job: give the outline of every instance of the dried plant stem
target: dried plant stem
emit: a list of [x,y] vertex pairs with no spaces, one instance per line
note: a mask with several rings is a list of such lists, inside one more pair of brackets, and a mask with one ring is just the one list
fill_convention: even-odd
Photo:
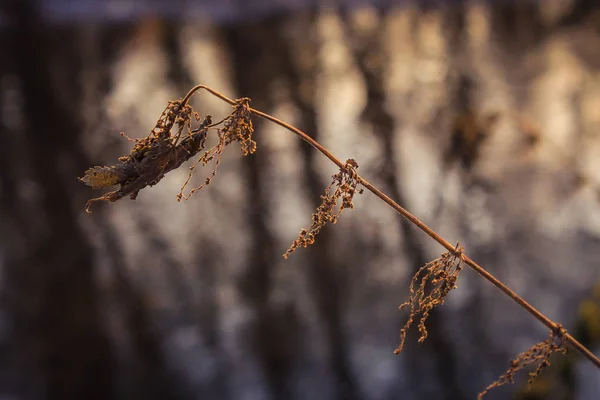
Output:
[[[463,253],[463,262],[473,269],[480,275],[502,291],[537,319],[553,331],[559,329],[560,325],[551,320],[505,285],[482,267]],[[399,205],[382,192],[363,179],[361,177],[361,184],[368,190],[384,201],[402,215],[449,251],[454,252],[454,246],[447,241],[426,225],[416,217]],[[565,340],[571,344],[574,348],[600,368],[600,359],[567,332],[564,336]]]
[[[293,132],[299,136],[305,141],[321,152],[341,169],[343,169],[346,164],[338,159],[324,147],[307,134],[298,129],[293,126],[270,115],[250,107],[250,112],[264,119],[268,120]],[[183,98],[182,104],[186,104],[190,97],[197,91],[201,89],[205,90],[224,101],[232,105],[236,105],[235,101],[212,89],[204,85],[197,85],[189,91],[187,95]],[[360,183],[366,182],[363,178]]]
[[[478,264],[463,253],[458,253],[455,247],[420,220],[362,177],[358,176],[357,179],[361,185],[386,203],[450,252],[458,257],[462,257],[463,262],[484,278],[502,291],[533,316],[554,332],[561,330],[561,325],[551,320],[500,281]],[[285,128],[296,134],[323,154],[343,170],[345,164],[311,137],[295,127],[259,110],[249,108],[249,112]],[[600,368],[600,359],[566,331],[562,331],[563,337],[570,345]],[[236,105],[235,101],[204,85],[198,85],[191,89],[182,101],[183,106],[195,92],[201,89],[205,90],[231,105]]]

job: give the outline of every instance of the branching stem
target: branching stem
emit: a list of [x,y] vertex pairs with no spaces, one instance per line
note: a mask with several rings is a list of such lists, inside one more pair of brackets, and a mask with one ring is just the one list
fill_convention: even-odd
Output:
[[[450,252],[463,259],[464,263],[470,267],[477,273],[498,288],[533,316],[554,332],[561,330],[561,325],[551,320],[470,258],[461,252],[457,253],[455,246],[450,243],[420,220],[362,177],[358,176],[357,179],[361,185],[386,203]],[[261,111],[250,108],[251,113],[264,119],[268,120],[289,130],[296,134],[328,158],[340,168],[344,168],[344,163],[311,137],[297,128]],[[563,332],[564,338],[570,345],[600,368],[600,359],[567,332]],[[198,85],[191,89],[181,102],[184,107],[193,94],[200,89],[206,90],[213,95],[230,104],[235,105],[235,101],[204,85]]]

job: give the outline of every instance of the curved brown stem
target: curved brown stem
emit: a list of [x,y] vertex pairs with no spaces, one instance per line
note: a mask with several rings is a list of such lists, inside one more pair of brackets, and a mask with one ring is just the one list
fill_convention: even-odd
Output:
[[182,100],[182,106],[185,106],[193,94],[197,91],[201,89],[208,91],[208,92],[226,102],[232,105],[234,105],[237,103],[233,100],[232,100],[211,88],[207,86],[203,85],[197,85],[190,89],[190,90]]
[[[551,320],[470,258],[461,252],[457,252],[455,246],[450,243],[420,220],[366,180],[359,176],[358,180],[364,187],[386,203],[450,252],[458,257],[462,257],[463,261],[477,273],[502,291],[538,320],[553,331],[562,329],[561,325]],[[285,128],[296,134],[328,158],[340,168],[343,169],[345,164],[320,144],[304,132],[270,115],[250,107],[250,112]],[[600,369],[600,359],[582,344],[567,332],[564,332],[564,338],[574,348],[593,363]],[[191,96],[200,89],[204,89],[215,96],[230,104],[235,105],[235,101],[204,85],[197,85],[189,91],[182,101],[182,105],[185,105]]]

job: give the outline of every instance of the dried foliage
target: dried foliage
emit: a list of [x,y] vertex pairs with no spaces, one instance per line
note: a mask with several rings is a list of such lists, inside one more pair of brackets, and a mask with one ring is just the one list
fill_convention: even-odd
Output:
[[564,337],[566,332],[559,324],[558,329],[551,331],[548,339],[535,345],[528,350],[518,355],[515,359],[511,361],[510,368],[494,382],[487,387],[478,396],[478,400],[482,399],[484,395],[494,388],[496,388],[508,383],[514,383],[514,377],[518,371],[526,367],[531,364],[537,364],[536,368],[529,374],[528,385],[528,389],[530,389],[535,380],[545,368],[550,365],[549,359],[552,354],[557,353],[564,355],[567,353],[567,349],[563,348]]
[[[240,143],[242,153],[246,156],[255,152],[257,147],[256,142],[252,139],[253,125],[250,116],[249,106],[250,98],[242,98],[237,100],[232,113],[222,121],[223,127],[217,131],[218,143],[203,154],[190,168],[190,172],[186,181],[182,187],[178,196],[178,202],[183,198],[187,200],[192,194],[210,184],[211,180],[216,176],[217,170],[220,163],[223,150],[230,144],[236,141]],[[205,179],[203,184],[191,190],[187,196],[182,194],[191,179],[194,169],[200,164],[204,166],[215,160],[211,175]]]
[[[224,148],[236,141],[240,143],[244,155],[252,154],[256,149],[256,142],[252,140],[253,127],[250,119],[249,98],[236,99],[233,112],[217,124],[211,125],[211,116],[207,115],[198,128],[191,130],[192,119],[199,120],[199,114],[194,111],[190,105],[184,104],[183,100],[171,101],[161,115],[154,128],[146,138],[128,140],[136,142],[129,155],[118,158],[119,164],[111,166],[96,166],[88,169],[80,180],[95,189],[121,184],[120,189],[89,200],[86,206],[88,212],[94,202],[103,201],[114,202],[128,195],[132,199],[136,198],[140,190],[148,186],[156,185],[168,172],[178,168],[186,161],[205,149],[209,129],[221,125],[220,129],[216,129],[219,142],[200,157],[190,169],[190,173],[178,196],[178,200],[187,199],[194,192],[209,184],[216,173]],[[192,190],[188,196],[183,196],[183,191],[191,179],[193,171],[199,163],[205,165],[216,159],[211,176],[199,187]],[[171,131],[176,123],[178,128],[176,132]]]
[[[479,265],[464,254],[459,244],[454,247],[434,231],[371,184],[357,174],[358,163],[350,158],[344,164],[308,135],[294,127],[263,112],[250,108],[248,98],[233,100],[203,85],[197,85],[183,99],[170,102],[148,137],[132,141],[136,143],[129,155],[119,158],[119,164],[111,166],[98,166],[88,169],[80,180],[95,189],[121,184],[120,189],[88,201],[86,208],[88,212],[91,204],[98,201],[114,202],[128,195],[134,200],[141,189],[157,184],[166,174],[205,149],[208,134],[212,129],[217,131],[218,143],[200,156],[190,169],[190,173],[177,197],[179,201],[208,185],[215,176],[225,147],[239,141],[243,155],[253,154],[256,149],[256,142],[252,139],[253,127],[251,119],[252,114],[273,122],[295,133],[341,168],[321,197],[322,202],[312,217],[312,225],[307,229],[302,229],[298,237],[282,257],[286,258],[299,247],[306,247],[315,242],[315,237],[327,223],[336,223],[342,211],[347,208],[353,208],[353,196],[364,191],[358,185],[367,189],[449,251],[418,270],[410,283],[410,299],[401,305],[400,310],[410,307],[410,314],[400,334],[400,344],[394,353],[399,354],[403,349],[407,333],[416,316],[420,314],[418,329],[420,333],[419,344],[427,338],[426,321],[433,309],[444,302],[450,291],[455,288],[459,273],[465,264],[505,293],[537,319],[553,330],[549,338],[521,354],[512,363],[508,371],[478,395],[480,400],[489,390],[513,381],[516,372],[533,363],[538,363],[537,368],[528,376],[530,385],[545,367],[549,365],[548,359],[554,352],[563,354],[567,351],[561,346],[566,341],[600,368],[600,360],[584,346],[559,325],[550,320]],[[205,90],[233,106],[233,112],[219,123],[212,124],[210,116],[206,116],[197,129],[191,130],[192,120],[198,121],[200,117],[186,102],[199,89]],[[205,166],[214,161],[212,173],[201,185],[191,190],[187,196],[183,194],[196,167],[201,164]],[[176,123],[179,127],[176,133],[170,132]]]
[[[400,334],[400,343],[398,347],[395,351],[395,354],[399,354],[403,349],[405,341],[408,331],[416,316],[421,313],[418,329],[420,336],[417,342],[421,343],[425,340],[428,334],[425,323],[430,313],[435,307],[444,303],[446,297],[452,289],[456,288],[456,282],[459,274],[463,267],[463,261],[462,256],[463,248],[457,244],[455,251],[442,253],[441,257],[422,266],[415,274],[410,285],[410,296],[409,300],[399,306],[400,310],[410,306],[410,314]],[[418,282],[418,289],[414,289]]]
[[[336,224],[340,215],[344,209],[350,208],[354,209],[353,200],[355,193],[363,194],[363,189],[356,189],[359,183],[357,171],[358,165],[356,161],[352,159],[347,159],[344,168],[340,168],[340,172],[332,176],[332,183],[325,189],[325,193],[321,195],[322,203],[312,215],[312,225],[307,229],[302,229],[297,238],[283,256],[286,260],[291,253],[300,247],[306,247],[315,242],[315,237],[327,223]],[[341,198],[341,204],[336,211],[336,206]],[[332,194],[333,187],[335,188]]]

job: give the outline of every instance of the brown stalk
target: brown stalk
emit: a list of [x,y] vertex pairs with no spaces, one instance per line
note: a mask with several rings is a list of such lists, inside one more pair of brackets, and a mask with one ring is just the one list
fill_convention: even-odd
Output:
[[[101,188],[121,184],[120,189],[88,201],[86,211],[93,202],[102,201],[114,202],[126,196],[134,200],[141,189],[157,184],[167,172],[180,167],[183,163],[204,149],[207,133],[212,127],[223,124],[217,131],[219,143],[204,153],[192,167],[190,173],[200,162],[204,165],[214,160],[213,172],[200,187],[193,189],[190,194],[209,184],[216,173],[222,151],[230,143],[239,142],[244,155],[252,154],[257,147],[252,137],[253,128],[250,114],[256,115],[292,131],[327,157],[340,168],[340,172],[333,176],[333,181],[322,197],[323,202],[313,217],[313,223],[309,229],[303,229],[299,237],[284,256],[286,257],[299,246],[305,247],[315,241],[314,237],[327,222],[335,223],[342,209],[353,208],[352,197],[357,192],[362,194],[362,189],[357,189],[358,184],[366,188],[441,245],[447,250],[440,258],[429,263],[419,269],[410,286],[411,297],[400,308],[409,307],[411,312],[407,322],[401,332],[401,342],[395,354],[401,351],[408,328],[417,314],[421,315],[418,328],[421,334],[420,343],[427,335],[425,322],[431,310],[444,302],[445,298],[453,288],[464,263],[498,288],[551,330],[551,338],[517,357],[507,372],[483,392],[511,381],[515,372],[527,365],[541,360],[541,364],[530,377],[535,378],[547,364],[548,357],[555,352],[562,352],[562,343],[567,342],[600,369],[600,359],[572,336],[559,324],[552,321],[462,252],[462,247],[454,246],[401,206],[358,174],[356,161],[350,159],[343,163],[315,140],[300,130],[272,116],[250,107],[248,98],[233,100],[204,85],[198,85],[191,89],[183,99],[169,103],[149,136],[135,141],[136,145],[128,156],[119,158],[120,163],[114,166],[89,168],[80,180],[93,188]],[[187,103],[192,95],[201,88],[235,107],[234,112],[218,123],[212,125],[210,116],[206,116],[199,128],[191,130],[191,117],[200,118]],[[189,176],[178,196],[179,200],[189,197],[182,194],[189,180]],[[171,134],[171,128],[178,124],[177,134]],[[554,338],[560,338],[560,345],[553,344]],[[343,203],[335,210],[339,199]]]
[[[597,367],[600,368],[600,359],[565,330],[558,323],[554,322],[509,288],[473,260],[463,253],[458,251],[454,246],[420,220],[362,177],[356,176],[360,184],[387,204],[441,245],[448,251],[456,256],[461,257],[464,263],[503,292],[534,317],[554,332],[562,329],[562,338]],[[248,108],[251,113],[283,127],[296,134],[327,157],[341,169],[346,165],[320,144],[308,135],[297,128],[259,110]],[[200,89],[205,90],[231,105],[236,105],[235,101],[204,85],[197,85],[188,92],[181,103],[186,104],[189,98]]]

